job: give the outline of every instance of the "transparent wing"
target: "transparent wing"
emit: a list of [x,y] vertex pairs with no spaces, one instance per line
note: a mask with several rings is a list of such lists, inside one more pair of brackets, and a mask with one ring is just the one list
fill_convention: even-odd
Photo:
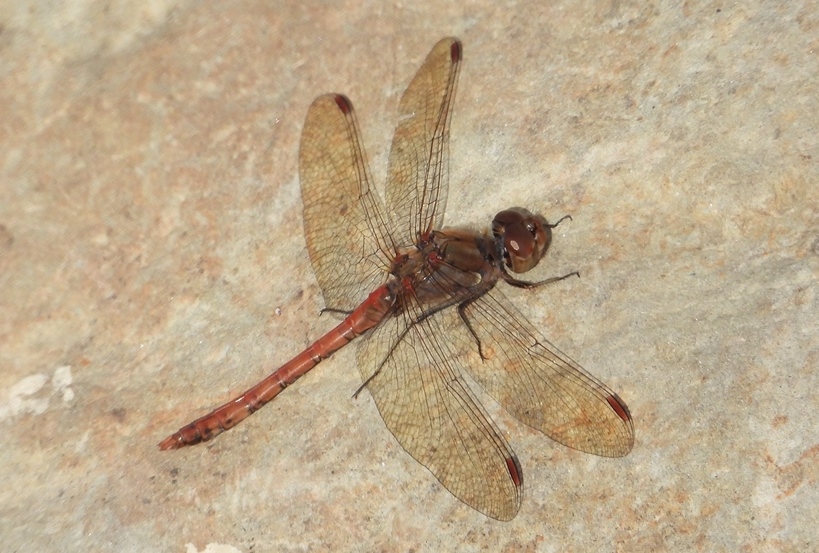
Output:
[[384,321],[369,339],[361,343],[358,352],[358,365],[386,425],[406,451],[429,470],[451,493],[470,506],[492,518],[509,521],[518,512],[522,496],[522,473],[514,453],[462,378],[458,342],[449,343],[449,329],[459,327],[452,318],[454,309],[447,309],[412,325],[420,310],[414,308]]
[[[582,451],[606,457],[624,456],[632,449],[634,437],[633,423],[627,407],[614,392],[583,369],[539,334],[498,289],[491,291],[466,307],[465,313],[479,341],[484,359],[468,366],[469,372],[484,390],[498,401],[514,417],[566,446]],[[473,336],[473,349],[478,349]]]
[[448,188],[449,129],[459,67],[462,56],[461,43],[455,38],[444,38],[436,44],[402,96],[399,108],[399,123],[395,132],[390,152],[386,194],[387,207],[395,223],[396,238],[400,244],[416,243],[419,233],[442,228]]
[[386,215],[376,192],[372,189],[367,162],[351,103],[346,97],[336,94],[327,94],[317,98],[310,107],[304,123],[299,154],[299,169],[303,204],[304,230],[310,259],[327,307],[351,311],[366,298],[367,294],[385,281],[389,261],[384,254],[389,243]]

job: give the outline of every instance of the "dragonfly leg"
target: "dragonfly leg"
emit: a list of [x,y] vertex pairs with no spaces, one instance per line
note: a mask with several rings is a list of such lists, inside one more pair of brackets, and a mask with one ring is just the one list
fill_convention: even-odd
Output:
[[381,371],[386,362],[390,357],[395,349],[403,340],[411,328],[438,312],[454,305],[455,301],[450,301],[442,305],[424,312],[407,325],[385,356],[378,368],[371,374],[353,394],[353,398],[357,398],[360,393]]
[[520,280],[513,277],[504,271],[503,271],[502,276],[503,280],[510,285],[513,286],[526,289],[534,288],[563,280],[572,276],[580,277],[579,272],[573,271],[567,274],[557,277],[553,277],[540,281],[533,282]]
[[333,308],[327,307],[320,309],[320,315],[322,315],[326,313],[333,313],[345,315],[349,315],[353,312],[352,311]]
[[383,367],[391,356],[398,344],[400,344],[408,332],[412,325],[408,325],[408,327],[404,330],[385,356],[384,358],[375,371],[357,388],[352,397],[356,399],[363,390],[381,371]]
[[551,229],[555,228],[556,227],[563,221],[567,219],[571,221],[573,221],[571,215],[566,215],[562,217],[559,220],[552,224],[548,224],[544,225]]
[[492,288],[494,284],[490,286],[486,286],[472,297],[464,302],[458,303],[458,299],[453,298],[446,302],[433,308],[423,312],[408,324],[385,356],[384,359],[378,367],[362,384],[354,393],[352,397],[357,398],[360,393],[381,371],[385,363],[390,357],[395,349],[403,340],[409,331],[416,325],[437,313],[453,306],[457,304],[459,314],[477,343],[479,352],[482,359],[486,359],[481,350],[481,343],[466,316],[464,311],[469,304],[482,296]]
[[487,359],[483,352],[481,342],[466,315],[466,308],[481,296],[477,296],[467,300],[458,305],[458,313],[461,319],[469,331],[476,343],[480,357],[484,361]]

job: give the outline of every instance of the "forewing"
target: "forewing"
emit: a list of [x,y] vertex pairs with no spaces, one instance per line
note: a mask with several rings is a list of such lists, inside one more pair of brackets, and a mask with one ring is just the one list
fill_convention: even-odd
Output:
[[617,395],[542,337],[498,289],[494,289],[465,308],[465,314],[471,325],[480,344],[483,358],[467,367],[474,379],[514,417],[565,445],[578,450],[607,457],[624,456],[631,450],[634,438],[633,423],[627,407]]
[[449,129],[462,50],[461,43],[455,38],[444,38],[436,44],[402,96],[399,108],[399,123],[395,131],[390,153],[386,193],[387,208],[396,223],[397,238],[401,244],[415,243],[419,233],[442,228],[448,188]]
[[371,185],[367,162],[351,103],[346,97],[336,94],[319,96],[310,107],[303,127],[299,158],[299,170],[303,203],[304,231],[310,259],[327,307],[351,311],[374,289],[386,280],[386,268],[389,261],[383,253],[388,231],[383,207]]
[[358,365],[386,425],[409,454],[431,471],[450,492],[467,504],[490,517],[502,520],[512,519],[519,509],[522,493],[522,473],[513,452],[464,381],[456,352],[448,346],[446,330],[457,324],[451,319],[454,309],[448,309],[414,324],[410,315],[404,313],[386,320],[358,348]]

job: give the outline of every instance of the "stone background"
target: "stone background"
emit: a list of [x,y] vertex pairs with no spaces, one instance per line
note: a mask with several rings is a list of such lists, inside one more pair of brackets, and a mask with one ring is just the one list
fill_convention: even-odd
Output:
[[[345,1],[110,2],[82,0],[69,3],[5,2],[0,5],[0,423],[0,530],[4,551],[655,551],[804,551],[816,549],[819,514],[819,192],[819,7],[816,2],[476,2],[472,3]],[[633,453],[620,460],[602,459],[570,450],[517,423],[486,400],[525,469],[526,493],[520,514],[508,524],[490,520],[457,501],[395,443],[367,394],[350,398],[360,383],[352,347],[333,357],[245,423],[209,444],[174,452],[158,452],[157,441],[259,379],[336,323],[317,314],[323,306],[303,240],[296,154],[303,118],[315,95],[344,91],[355,103],[376,180],[381,185],[399,96],[435,41],[450,33],[463,39],[464,57],[453,127],[448,223],[486,225],[498,209],[521,204],[554,219],[569,212],[575,219],[560,226],[541,277],[577,269],[583,276],[534,292],[511,290],[508,294],[542,332],[618,392],[632,409],[637,437]]]

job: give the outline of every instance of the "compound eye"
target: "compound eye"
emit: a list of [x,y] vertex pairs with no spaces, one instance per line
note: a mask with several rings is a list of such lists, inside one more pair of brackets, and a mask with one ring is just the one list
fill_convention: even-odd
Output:
[[532,229],[522,227],[518,225],[508,227],[504,237],[504,241],[507,251],[512,255],[520,257],[526,257],[531,256],[535,244],[534,235]]
[[503,255],[507,267],[516,273],[526,272],[536,266],[545,253],[550,241],[551,235],[550,228],[543,217],[534,215],[522,208],[512,208],[498,213],[493,222],[493,233],[496,238],[502,238],[504,250]]

